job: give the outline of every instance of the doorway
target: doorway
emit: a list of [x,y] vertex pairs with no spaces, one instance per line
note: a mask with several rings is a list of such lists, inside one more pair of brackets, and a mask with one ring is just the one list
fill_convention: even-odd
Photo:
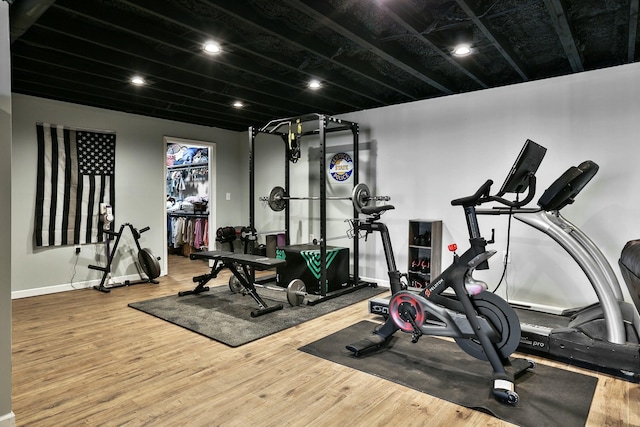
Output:
[[167,226],[164,235],[164,271],[169,272],[168,257],[173,256],[189,257],[190,253],[215,247],[216,213],[216,143],[165,136],[163,145],[165,149],[165,192],[166,196],[165,205],[165,222]]

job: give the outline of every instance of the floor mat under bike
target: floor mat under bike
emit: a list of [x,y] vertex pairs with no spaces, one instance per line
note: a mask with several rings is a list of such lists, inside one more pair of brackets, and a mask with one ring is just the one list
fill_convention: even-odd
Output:
[[431,337],[422,337],[417,344],[412,344],[408,334],[396,333],[387,348],[356,358],[344,346],[357,341],[374,331],[375,323],[363,321],[300,348],[304,352],[365,372],[463,406],[489,413],[500,419],[523,426],[584,426],[589,413],[593,395],[598,379],[594,377],[539,364],[532,370],[523,374],[515,383],[520,399],[514,407],[499,403],[491,395],[491,368],[488,362],[477,360],[466,354],[453,342]]

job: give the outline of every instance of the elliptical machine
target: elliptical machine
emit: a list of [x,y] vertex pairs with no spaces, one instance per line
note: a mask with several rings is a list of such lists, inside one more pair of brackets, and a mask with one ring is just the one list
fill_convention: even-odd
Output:
[[[363,222],[354,219],[354,229],[356,233],[362,231],[368,234],[378,230],[381,236],[389,274],[392,295],[389,304],[389,315],[385,323],[369,336],[345,347],[357,357],[381,348],[389,342],[392,335],[399,330],[411,334],[411,341],[416,344],[422,335],[452,337],[461,349],[477,359],[489,361],[493,370],[491,392],[498,401],[512,405],[518,403],[519,397],[515,390],[515,378],[528,369],[535,367],[535,363],[525,359],[510,359],[511,354],[517,349],[520,339],[520,323],[515,311],[500,297],[487,291],[487,284],[472,277],[474,269],[489,269],[487,260],[497,252],[486,250],[487,241],[480,234],[475,207],[489,201],[496,200],[497,196],[489,196],[493,181],[488,180],[473,195],[451,201],[452,205],[464,208],[469,235],[470,248],[461,255],[455,254],[456,245],[449,245],[454,255],[453,263],[418,294],[407,290],[401,281],[402,275],[397,269],[387,227],[379,221],[382,213],[395,208],[390,205],[362,208],[361,213],[369,217]],[[450,296],[443,293],[448,289],[453,289],[455,295]]]

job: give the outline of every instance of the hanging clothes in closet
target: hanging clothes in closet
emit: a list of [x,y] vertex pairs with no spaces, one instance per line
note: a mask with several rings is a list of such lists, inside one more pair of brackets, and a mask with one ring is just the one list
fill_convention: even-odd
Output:
[[182,255],[188,256],[192,251],[206,250],[208,247],[208,242],[206,230],[208,229],[208,216],[204,215],[175,213],[169,213],[168,218],[168,227],[167,231],[168,245],[170,248],[182,250]]
[[201,147],[194,147],[173,143],[168,145],[166,154],[167,166],[166,187],[167,201],[167,237],[169,253],[179,253],[186,256],[195,251],[208,248],[209,186],[209,152],[207,148]]

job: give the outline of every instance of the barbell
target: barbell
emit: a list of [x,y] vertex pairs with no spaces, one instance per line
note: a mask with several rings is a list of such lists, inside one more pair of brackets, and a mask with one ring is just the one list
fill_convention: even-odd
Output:
[[[286,292],[288,301],[291,306],[298,306],[302,304],[308,294],[306,291],[306,287],[304,283],[301,279],[293,279],[286,288],[268,286],[260,284],[255,284],[253,286],[276,291]],[[239,280],[233,274],[229,280],[229,288],[234,293],[242,293],[245,289]]]
[[[368,206],[370,201],[390,201],[390,196],[372,196],[367,185],[363,183],[358,183],[353,189],[351,197],[343,196],[333,196],[325,197],[325,200],[351,200],[358,212],[361,212],[363,207]],[[284,210],[288,201],[293,200],[320,200],[320,196],[294,197],[287,195],[284,188],[280,186],[276,186],[271,191],[268,197],[259,197],[260,200],[268,203],[269,207],[274,211],[280,211]]]

